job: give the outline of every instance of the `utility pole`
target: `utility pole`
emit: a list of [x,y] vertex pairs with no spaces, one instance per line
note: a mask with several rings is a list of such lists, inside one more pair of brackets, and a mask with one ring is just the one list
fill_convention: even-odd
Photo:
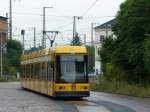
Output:
[[86,44],[86,34],[84,34],[84,44]]
[[9,39],[12,39],[12,0],[9,0]]
[[1,61],[1,78],[3,75],[3,47],[2,43],[3,45],[2,40],[2,32],[0,32],[0,53],[1,59],[0,57]]
[[73,38],[75,38],[76,30],[76,16],[73,16]]
[[25,41],[24,38],[25,34],[25,30],[21,30],[22,40],[23,52],[24,55],[25,46],[24,41]]
[[36,28],[34,26],[34,48],[36,48]]
[[95,44],[94,43],[94,35],[93,37],[94,29],[94,25],[99,23],[91,23],[91,45]]
[[9,0],[9,39],[12,39],[12,0]]
[[78,35],[76,31],[76,19],[78,19],[78,20],[83,18],[79,16],[78,16],[73,16],[73,44],[77,44],[76,39],[77,41]]
[[42,45],[43,49],[46,48],[46,21],[45,12],[46,8],[54,8],[52,7],[43,7],[43,34]]
[[91,45],[93,45],[93,39],[94,41],[93,36],[93,29],[94,23],[91,23]]

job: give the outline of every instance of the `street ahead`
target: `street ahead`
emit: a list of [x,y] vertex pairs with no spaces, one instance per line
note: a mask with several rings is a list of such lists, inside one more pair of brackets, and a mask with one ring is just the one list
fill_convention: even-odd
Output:
[[94,92],[91,92],[91,96],[89,98],[85,98],[82,100],[55,100],[49,97],[35,93],[21,89],[20,87],[20,83],[16,82],[12,82],[14,83],[0,83],[0,112],[86,112],[135,112],[150,112],[150,99],[146,98],[145,99],[127,96],[110,94]]

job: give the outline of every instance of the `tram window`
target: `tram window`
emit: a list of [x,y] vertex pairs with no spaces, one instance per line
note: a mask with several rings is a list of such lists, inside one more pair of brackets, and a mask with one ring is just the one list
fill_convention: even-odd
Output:
[[68,83],[69,82],[73,82],[84,83],[88,81],[87,72],[87,60],[86,58],[88,57],[84,56],[74,56],[70,55],[72,56],[57,56],[57,74],[56,81],[59,82],[64,82]]
[[42,65],[40,67],[39,78],[42,80],[47,80],[47,69],[46,65],[47,67],[46,62],[43,62],[39,65]]
[[42,63],[44,64],[43,73],[43,80],[47,80],[47,63],[46,62]]
[[23,74],[24,78],[26,78],[26,74],[25,67],[27,65],[23,65]]
[[40,65],[41,64],[37,63],[35,65],[35,76],[33,77],[38,78],[40,69]]
[[76,66],[76,71],[79,73],[84,73],[84,62],[77,61],[75,62]]
[[28,78],[28,63],[25,68],[26,78]]
[[31,64],[29,64],[29,68],[28,75],[29,73],[29,78],[31,78]]
[[45,80],[47,80],[47,65],[48,67],[47,62],[45,62],[45,70],[44,68],[45,72]]
[[29,79],[30,73],[30,64],[28,64],[27,67],[27,75]]
[[47,66],[47,80],[50,80],[50,61],[48,61]]
[[44,81],[45,77],[45,63],[43,63],[45,62],[41,63],[41,67],[40,71],[41,79],[43,79]]
[[43,63],[40,63],[39,74],[39,79],[41,79],[42,81],[43,77],[43,72],[42,71],[43,67]]
[[25,79],[26,75],[26,65],[23,65],[23,76]]
[[28,78],[30,78],[30,64],[28,64]]
[[31,78],[33,78],[34,72],[34,64],[31,64]]
[[24,65],[21,65],[21,77],[24,78]]

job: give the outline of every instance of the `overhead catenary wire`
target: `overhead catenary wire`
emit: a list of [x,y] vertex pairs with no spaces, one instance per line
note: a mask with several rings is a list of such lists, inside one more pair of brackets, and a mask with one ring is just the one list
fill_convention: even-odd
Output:
[[70,22],[61,26],[59,26],[56,28],[54,28],[54,30],[61,29],[65,27],[69,26],[74,22]]
[[82,15],[83,16],[84,16],[95,6],[98,1],[99,0],[95,0],[92,4]]

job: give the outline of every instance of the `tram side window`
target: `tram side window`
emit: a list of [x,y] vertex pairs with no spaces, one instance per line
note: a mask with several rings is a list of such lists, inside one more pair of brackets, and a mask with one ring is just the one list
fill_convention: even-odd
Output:
[[34,78],[38,78],[40,69],[40,63],[36,63],[35,66],[35,71]]
[[25,68],[25,72],[26,78],[28,78],[28,74],[27,69],[28,71],[28,65],[26,63]]
[[26,78],[26,65],[24,65],[23,70],[24,78]]
[[45,62],[44,71],[45,75],[44,73],[44,80],[47,80],[47,62]]
[[50,61],[48,61],[47,66],[47,79],[50,80],[51,80],[50,77]]
[[29,76],[27,77],[31,78],[31,64],[29,64],[29,69],[28,67],[29,71],[28,72]]
[[24,78],[24,65],[21,65],[21,77]]
[[45,80],[47,80],[47,63],[46,62],[42,62],[41,64],[40,73],[40,79]]
[[44,62],[42,62],[41,64],[40,62],[40,68],[39,77],[42,81],[44,78]]
[[34,75],[34,64],[31,64],[31,75],[30,73],[31,77],[32,79]]
[[27,75],[29,79],[30,77],[30,64],[28,64],[27,67]]

